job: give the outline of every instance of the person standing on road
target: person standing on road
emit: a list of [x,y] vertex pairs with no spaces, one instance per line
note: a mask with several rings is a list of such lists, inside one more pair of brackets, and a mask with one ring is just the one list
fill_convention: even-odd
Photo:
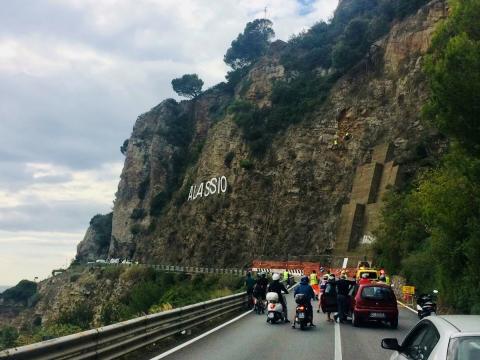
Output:
[[331,313],[337,311],[337,298],[335,282],[335,275],[330,273],[328,280],[326,284],[324,293],[321,299],[322,307],[322,311],[327,314],[327,321],[331,322],[333,320],[331,317]]
[[349,303],[349,293],[351,286],[355,286],[355,282],[347,280],[346,275],[342,273],[340,280],[336,281],[337,301],[337,313],[334,318],[336,322],[338,318],[341,324],[346,319]]
[[253,289],[255,284],[255,280],[253,278],[250,271],[249,273],[248,271],[246,278],[245,283],[248,299],[248,307],[250,310],[253,306]]
[[283,279],[285,284],[287,284],[287,286],[290,286],[290,278],[289,280],[290,275],[288,271],[288,269],[285,269],[284,273],[283,271]]
[[322,297],[325,291],[326,285],[328,281],[328,275],[326,274],[324,275],[319,287],[319,299],[317,313],[320,313],[320,311],[322,307]]
[[371,283],[370,279],[369,278],[369,274],[367,273],[362,273],[361,278],[359,281],[359,284],[367,284]]
[[310,275],[310,286],[317,285],[318,285],[319,282],[318,279],[315,269],[314,271],[313,269]]

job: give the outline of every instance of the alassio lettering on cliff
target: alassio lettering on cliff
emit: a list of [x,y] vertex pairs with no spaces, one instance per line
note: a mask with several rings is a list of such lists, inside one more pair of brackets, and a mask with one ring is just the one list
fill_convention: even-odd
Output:
[[225,193],[227,190],[227,179],[224,175],[219,177],[215,177],[211,179],[204,183],[204,181],[198,185],[192,185],[189,192],[188,201],[194,200],[198,198],[207,197],[210,195]]

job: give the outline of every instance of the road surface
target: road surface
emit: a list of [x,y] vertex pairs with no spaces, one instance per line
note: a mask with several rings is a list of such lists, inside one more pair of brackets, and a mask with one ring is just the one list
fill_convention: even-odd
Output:
[[[338,324],[327,322],[324,314],[314,314],[314,321],[316,327],[303,331],[291,328],[291,324],[280,324],[272,325],[266,322],[266,315],[258,315],[251,313],[223,328],[166,356],[157,355],[157,359],[176,360],[251,360],[255,359],[270,360],[286,359],[299,360],[305,359],[312,360],[380,360],[389,359],[391,352],[380,348],[381,339],[387,337],[397,337],[400,341],[418,320],[415,314],[399,305],[400,316],[398,329],[393,330],[384,325],[364,325],[359,328],[354,328],[350,323]],[[293,296],[289,294],[287,301],[289,308],[289,318],[292,319],[295,311]],[[319,302],[314,302],[315,309]]]

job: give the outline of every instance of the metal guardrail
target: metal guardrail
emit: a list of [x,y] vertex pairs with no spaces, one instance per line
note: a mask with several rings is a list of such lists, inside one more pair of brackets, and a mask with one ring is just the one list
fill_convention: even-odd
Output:
[[114,359],[176,334],[232,312],[246,308],[247,300],[246,292],[232,295],[159,313],[140,317],[126,321],[42,342],[6,350],[0,352],[0,359],[25,360],[47,360],[73,359],[77,360],[90,359]]

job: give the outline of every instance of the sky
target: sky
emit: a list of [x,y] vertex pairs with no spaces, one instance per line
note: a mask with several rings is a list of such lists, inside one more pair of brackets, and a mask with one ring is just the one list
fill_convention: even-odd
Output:
[[267,17],[273,21],[277,39],[288,40],[290,36],[332,16],[339,0],[168,0],[17,0],[3,1],[0,16],[0,285],[13,285],[22,279],[46,278],[53,269],[69,265],[93,215],[111,211],[124,159],[119,149],[124,140],[129,137],[137,116],[147,111],[166,98],[175,97],[169,81],[186,73],[197,73],[205,82],[205,89],[222,81],[228,69],[223,62],[223,54],[249,21],[263,16],[267,6]]

